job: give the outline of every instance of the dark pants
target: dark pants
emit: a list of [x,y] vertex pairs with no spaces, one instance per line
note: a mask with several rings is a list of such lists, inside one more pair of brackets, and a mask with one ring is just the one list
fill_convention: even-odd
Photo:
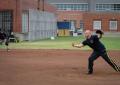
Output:
[[5,40],[4,39],[0,39],[0,45],[2,45],[3,44]]
[[113,60],[108,57],[110,56],[108,56],[106,51],[102,52],[98,52],[94,51],[91,55],[88,60],[88,68],[90,73],[94,72],[93,71],[94,60],[95,61],[100,55],[111,67],[112,65],[113,69],[117,71],[118,72],[120,72],[120,67],[117,66]]

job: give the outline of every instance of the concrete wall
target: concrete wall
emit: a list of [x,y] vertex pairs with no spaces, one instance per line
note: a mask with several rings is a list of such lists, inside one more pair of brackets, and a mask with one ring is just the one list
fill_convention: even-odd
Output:
[[34,41],[32,40],[37,40],[47,38],[51,38],[49,37],[55,36],[53,37],[57,36],[57,24],[56,26],[57,22],[56,24],[56,18],[54,14],[52,13],[39,11],[37,10],[29,10],[29,27],[28,34],[25,33],[24,35],[26,36],[24,36],[27,40]]

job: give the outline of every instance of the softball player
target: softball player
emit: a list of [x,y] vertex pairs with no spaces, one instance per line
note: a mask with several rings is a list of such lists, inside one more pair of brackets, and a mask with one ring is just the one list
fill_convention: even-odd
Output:
[[6,35],[4,31],[3,33],[0,28],[0,44],[3,45],[1,44],[5,43],[7,51],[9,51],[9,47],[8,49],[9,43],[9,36]]
[[101,30],[97,30],[96,33],[96,35],[92,35],[92,32],[90,30],[86,30],[84,33],[86,40],[85,39],[82,43],[78,44],[74,44],[73,42],[72,46],[74,47],[78,47],[79,48],[83,47],[87,45],[93,49],[93,52],[90,56],[88,60],[88,74],[92,74],[93,72],[93,68],[94,62],[100,55],[110,66],[114,67],[112,68],[118,72],[120,72],[120,67],[115,64],[116,63],[112,61],[114,60],[111,60],[107,54],[105,46],[101,43],[99,39],[102,38],[103,32]]
[[5,41],[6,35],[3,31],[2,32],[0,28],[0,42],[1,46]]

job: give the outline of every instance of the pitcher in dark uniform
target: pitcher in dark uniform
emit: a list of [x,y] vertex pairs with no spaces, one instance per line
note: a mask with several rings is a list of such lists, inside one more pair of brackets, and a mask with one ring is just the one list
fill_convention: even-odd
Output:
[[101,43],[99,39],[102,37],[103,32],[99,30],[98,30],[95,32],[99,35],[92,35],[92,32],[90,30],[86,30],[84,34],[85,34],[86,41],[85,39],[82,43],[78,44],[74,44],[73,42],[72,46],[74,47],[78,47],[79,48],[83,47],[87,45],[94,50],[93,51],[93,52],[90,56],[88,60],[88,74],[92,74],[93,72],[93,65],[95,60],[100,56],[111,66],[114,67],[112,68],[118,72],[120,72],[120,67],[115,64],[115,62],[113,62],[113,60],[109,58],[109,56],[107,54],[105,46]]

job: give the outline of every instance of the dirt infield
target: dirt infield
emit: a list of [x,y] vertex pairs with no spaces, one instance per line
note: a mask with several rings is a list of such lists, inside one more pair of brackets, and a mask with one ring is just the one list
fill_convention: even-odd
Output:
[[[120,73],[115,72],[102,58],[99,58],[99,59],[95,61],[94,69],[94,74],[92,75],[87,75],[87,64],[88,56],[90,55],[91,51],[71,50],[12,50],[8,52],[7,52],[4,50],[0,50],[0,85],[120,85]],[[118,61],[119,60],[120,62],[120,55],[120,51],[110,51],[109,53],[114,59],[114,56],[119,56],[119,57],[116,57]]]

